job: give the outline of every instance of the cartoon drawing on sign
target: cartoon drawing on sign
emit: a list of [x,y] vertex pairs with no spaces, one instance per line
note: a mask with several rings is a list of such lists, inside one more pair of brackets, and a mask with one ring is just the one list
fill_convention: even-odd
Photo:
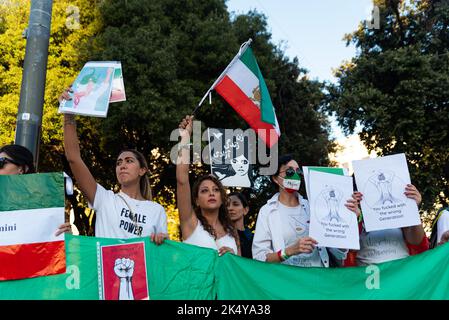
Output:
[[126,258],[118,258],[115,262],[114,270],[115,274],[119,277],[120,284],[119,291],[119,295],[118,300],[134,300],[132,285],[132,278],[134,271],[134,261],[130,259]]
[[378,170],[374,175],[369,178],[369,181],[375,185],[380,194],[379,200],[374,205],[384,205],[388,203],[392,204],[398,201],[392,194],[392,185],[394,177],[394,172],[390,171],[382,171]]
[[323,190],[319,195],[325,200],[327,207],[327,215],[323,218],[331,222],[334,220],[338,223],[346,221],[342,218],[339,213],[339,208],[340,204],[343,194],[339,189],[333,186],[329,186],[329,187]]
[[[251,174],[251,170],[249,152],[249,144],[248,137],[243,134],[227,135],[222,132],[210,132],[209,134],[211,158],[211,171],[221,182],[225,186],[251,187],[251,180],[249,176]],[[215,130],[225,130],[223,129],[212,129]]]

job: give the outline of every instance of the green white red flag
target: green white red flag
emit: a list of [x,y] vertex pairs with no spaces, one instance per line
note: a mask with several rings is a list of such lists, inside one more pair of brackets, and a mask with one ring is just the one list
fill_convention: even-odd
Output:
[[21,279],[53,274],[64,273],[66,268],[64,235],[55,236],[58,227],[64,223],[64,179],[62,173],[46,173],[44,174],[12,175],[0,175],[0,227],[0,280]]
[[230,64],[218,81],[213,87],[238,113],[257,133],[260,137],[270,148],[277,142],[280,135],[280,131],[274,108],[265,82],[252,50],[247,46]]

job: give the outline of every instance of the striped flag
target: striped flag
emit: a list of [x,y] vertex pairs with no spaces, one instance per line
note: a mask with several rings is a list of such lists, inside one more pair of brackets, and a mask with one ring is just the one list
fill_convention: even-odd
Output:
[[62,173],[46,173],[44,174],[10,175],[0,175],[0,182],[0,280],[7,280],[27,278],[53,274],[64,273],[66,268],[65,255],[64,235],[62,234],[57,237],[54,235],[58,227],[64,223],[64,179]]
[[233,60],[224,75],[215,86],[214,88],[239,114],[258,134],[270,148],[277,142],[280,135],[280,131],[274,108],[265,82],[254,55],[251,48],[247,46],[237,59]]

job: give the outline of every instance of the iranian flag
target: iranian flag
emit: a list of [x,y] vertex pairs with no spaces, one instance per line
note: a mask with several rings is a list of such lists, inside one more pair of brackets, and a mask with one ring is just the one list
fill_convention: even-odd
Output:
[[55,238],[55,233],[60,225],[64,223],[64,179],[62,173],[46,173],[44,174],[9,175],[0,175],[0,280],[7,280],[27,278],[55,274],[64,273],[66,267],[65,256],[64,233]]
[[238,113],[258,134],[263,141],[271,148],[277,142],[280,135],[280,131],[274,108],[265,82],[254,55],[249,45],[241,54],[234,59],[225,71],[224,76],[220,77],[214,88]]

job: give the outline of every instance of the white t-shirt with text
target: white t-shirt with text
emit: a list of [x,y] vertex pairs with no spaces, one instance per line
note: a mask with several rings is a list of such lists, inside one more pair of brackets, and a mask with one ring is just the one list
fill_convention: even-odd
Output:
[[405,258],[409,256],[409,252],[401,229],[397,228],[395,229],[390,229],[368,232],[364,230],[360,235],[360,250],[358,251],[356,260],[358,265],[367,265]]
[[151,234],[162,233],[167,234],[167,218],[164,208],[159,204],[155,202],[147,200],[138,200],[131,198],[122,192],[116,194],[111,190],[107,190],[98,183],[93,206],[89,204],[90,207],[96,210],[95,237],[118,238],[130,238],[150,236]]

